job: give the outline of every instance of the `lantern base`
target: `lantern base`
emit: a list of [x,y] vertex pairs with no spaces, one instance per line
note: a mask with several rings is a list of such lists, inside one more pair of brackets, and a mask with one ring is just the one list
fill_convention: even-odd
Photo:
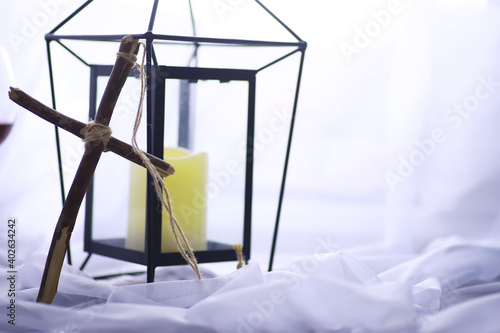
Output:
[[[148,282],[154,282],[154,268],[161,266],[186,265],[186,262],[179,252],[163,253],[153,255],[148,258],[146,252],[129,249],[125,247],[125,238],[115,238],[111,239],[92,240],[90,243],[90,248],[84,250],[89,254],[80,268],[82,271],[93,253],[108,257],[134,263],[145,265],[148,269]],[[236,253],[232,245],[211,241],[207,241],[207,249],[203,251],[194,251],[198,263],[218,262],[229,261],[237,261]]]

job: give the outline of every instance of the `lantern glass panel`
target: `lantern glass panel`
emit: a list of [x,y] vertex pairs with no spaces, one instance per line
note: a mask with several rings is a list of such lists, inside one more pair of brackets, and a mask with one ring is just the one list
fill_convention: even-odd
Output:
[[[92,220],[94,221],[92,231],[92,238],[97,240],[108,239],[125,239],[127,231],[128,211],[130,186],[131,168],[130,162],[112,153],[107,153],[102,156],[93,178],[93,213]],[[118,100],[109,126],[113,131],[113,136],[125,142],[130,142],[140,96],[140,80],[132,75],[126,82]],[[101,75],[96,78],[97,101],[100,101],[109,78],[107,75]],[[136,139],[141,148],[145,147],[145,132],[146,124],[144,118]],[[94,118],[91,113],[90,118]],[[98,103],[94,106],[97,108]]]
[[[166,78],[156,87],[164,96],[164,148],[184,148],[194,154],[206,154],[206,165],[188,166],[195,169],[194,176],[184,174],[182,167],[173,177],[188,177],[183,182],[189,184],[197,174],[205,174],[203,184],[195,189],[174,186],[169,188],[173,206],[176,206],[177,191],[185,192],[182,210],[176,209],[176,219],[183,225],[189,238],[194,233],[202,236],[192,236],[195,250],[207,249],[200,242],[212,241],[230,245],[242,242],[243,231],[246,158],[249,82],[238,80],[223,82],[216,80],[191,80]],[[144,252],[144,242],[146,211],[146,181],[145,170],[113,154],[104,154],[94,176],[93,188],[93,221],[92,238],[96,240],[115,239],[125,239],[125,247]],[[126,142],[130,142],[140,94],[140,81],[132,75],[125,85],[115,108],[115,112],[110,124],[115,137]],[[146,115],[144,114],[137,138],[140,147],[146,151]],[[96,80],[97,86],[97,101],[102,97],[108,76],[98,76]],[[164,210],[162,228],[171,229]],[[175,251],[175,243],[163,248],[163,252]],[[197,220],[202,215],[201,225],[192,225],[192,219]],[[169,156],[164,156],[166,160],[175,165],[175,160],[169,160]],[[170,237],[162,242],[173,242]]]
[[[248,82],[242,81],[233,81],[222,83],[215,80],[200,81],[191,84],[195,97],[192,128],[180,126],[181,130],[191,130],[190,137],[193,151],[208,152],[207,203],[207,237],[211,240],[228,244],[240,243],[243,235],[244,199],[247,113],[248,105]],[[169,84],[179,80],[167,80],[167,91]],[[166,119],[166,132],[171,127]],[[172,108],[166,107],[171,112]]]

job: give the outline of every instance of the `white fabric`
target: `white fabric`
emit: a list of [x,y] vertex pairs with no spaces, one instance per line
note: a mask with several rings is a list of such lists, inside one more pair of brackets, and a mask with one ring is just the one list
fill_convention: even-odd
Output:
[[[9,325],[5,320],[0,322],[0,330],[7,332],[68,332],[289,332],[491,332],[500,329],[500,317],[496,314],[500,303],[500,247],[476,244],[453,238],[427,250],[421,255],[377,274],[362,260],[343,252],[320,254],[296,259],[285,269],[264,274],[255,262],[227,275],[212,277],[208,271],[203,274],[209,277],[201,281],[196,280],[158,281],[152,284],[119,285],[103,281],[98,282],[72,267],[65,266],[60,280],[59,291],[52,305],[34,303],[42,270],[43,254],[34,254],[19,270],[19,280],[16,302],[16,326]],[[158,269],[181,273],[193,277],[184,267]],[[0,298],[1,304],[9,304],[5,292]]]

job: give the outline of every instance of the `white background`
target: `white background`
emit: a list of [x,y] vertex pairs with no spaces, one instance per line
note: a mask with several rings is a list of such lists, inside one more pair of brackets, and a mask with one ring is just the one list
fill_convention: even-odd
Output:
[[[498,69],[498,5],[484,1],[307,1],[272,0],[264,3],[308,44],[276,259],[278,266],[297,256],[313,253],[322,242],[327,241],[341,249],[375,243],[381,243],[402,253],[418,250],[434,237],[457,234],[468,237],[482,237],[489,235],[497,214],[499,150],[495,136],[499,101],[498,87],[493,86],[491,93],[455,128],[442,116],[455,104],[463,104],[484,80],[500,80]],[[19,260],[37,250],[46,252],[61,208],[53,127],[24,110],[15,107],[17,116],[11,136],[0,146],[0,219],[6,223],[8,217],[18,218]],[[1,24],[2,49],[8,52],[16,82],[2,70],[2,112],[14,107],[6,98],[9,85],[16,85],[46,104],[51,105],[44,35],[78,6],[74,2],[53,0],[9,3],[4,5],[5,16]],[[279,177],[287,131],[276,132],[257,161],[252,259],[267,266],[279,187]],[[250,3],[243,1],[220,1],[226,5],[222,13],[218,2],[207,1],[202,11],[217,28],[206,33],[248,34],[250,30],[260,36],[273,37],[267,25],[254,18]],[[443,129],[447,139],[439,144],[393,188],[386,180],[388,172],[398,174],[403,162],[421,151],[419,144],[430,138],[435,129]],[[293,103],[285,92],[275,93],[277,86],[271,83],[258,88],[264,98],[256,133],[267,127],[275,110],[289,109]],[[126,23],[112,21],[112,9],[77,24],[81,32],[111,31],[128,32]],[[61,99],[59,111],[81,118],[86,116],[85,100]],[[80,213],[72,240],[73,259],[77,265],[82,261],[83,217]],[[96,275],[111,271],[121,262],[100,258],[91,260],[88,270]],[[74,93],[87,88],[87,80],[62,83],[62,95]],[[99,59],[114,58],[113,49],[91,50]],[[70,139],[66,151],[81,153],[82,143]],[[70,63],[55,63],[69,77],[75,67]],[[232,270],[233,266],[212,264],[207,267],[223,271]],[[373,29],[361,44],[359,30]],[[289,69],[280,68],[271,74],[290,76]],[[386,12],[392,13],[382,23],[376,19]],[[66,160],[70,167],[78,159],[76,154]],[[207,61],[224,62],[219,55]],[[240,30],[226,30],[227,26],[236,27],[240,23]],[[297,69],[297,60],[287,68]],[[275,36],[285,36],[280,30]]]

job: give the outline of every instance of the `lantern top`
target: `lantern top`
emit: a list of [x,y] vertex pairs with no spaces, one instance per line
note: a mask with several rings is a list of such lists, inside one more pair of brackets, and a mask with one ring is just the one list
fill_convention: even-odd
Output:
[[45,36],[47,42],[56,41],[86,64],[98,64],[103,62],[93,48],[88,46],[88,42],[99,42],[100,53],[105,53],[106,48],[114,48],[116,43],[126,34],[149,41],[158,46],[155,50],[158,63],[176,66],[185,66],[231,68],[262,69],[297,51],[305,49],[306,43],[258,0],[217,0],[213,1],[199,0],[171,1],[165,0],[144,0],[139,3],[131,0],[88,0]]

